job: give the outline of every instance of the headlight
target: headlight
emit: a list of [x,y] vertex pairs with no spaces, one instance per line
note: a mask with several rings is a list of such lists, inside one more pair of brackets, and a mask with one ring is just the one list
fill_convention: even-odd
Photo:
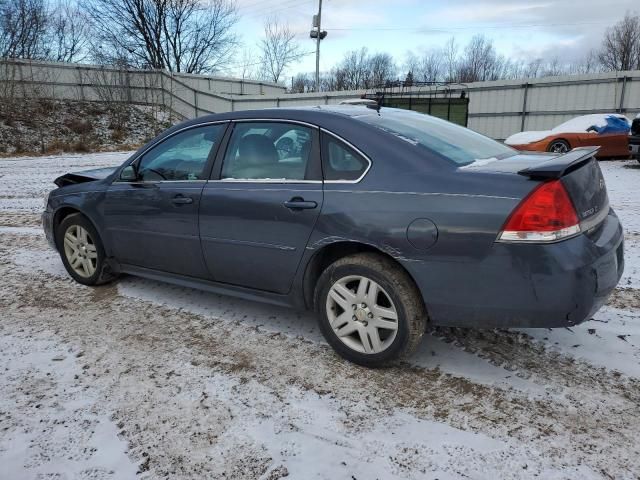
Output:
[[47,210],[48,204],[50,193],[51,192],[47,193],[46,194],[44,197],[44,209]]

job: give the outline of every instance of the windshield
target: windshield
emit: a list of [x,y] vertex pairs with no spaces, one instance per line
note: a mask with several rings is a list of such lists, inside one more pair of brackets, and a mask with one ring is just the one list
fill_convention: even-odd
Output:
[[454,124],[431,116],[407,110],[385,109],[383,107],[379,115],[367,115],[356,117],[360,120],[388,132],[409,143],[425,147],[451,160],[460,165],[466,165],[478,160],[493,158],[501,159],[516,154],[514,150],[500,143],[466,128]]

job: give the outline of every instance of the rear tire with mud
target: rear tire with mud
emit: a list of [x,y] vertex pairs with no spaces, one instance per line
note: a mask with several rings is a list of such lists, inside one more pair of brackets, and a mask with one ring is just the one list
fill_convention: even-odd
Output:
[[56,243],[63,263],[70,276],[79,283],[90,286],[103,284],[111,281],[117,277],[107,261],[103,245],[99,235],[92,223],[83,215],[79,213],[75,213],[64,218],[56,228],[55,233]]
[[391,260],[374,253],[359,253],[342,258],[327,267],[318,280],[315,292],[314,304],[319,314],[319,327],[328,343],[344,358],[354,363],[368,367],[380,367],[389,366],[411,354],[419,344],[426,329],[427,316],[421,294],[407,273]]

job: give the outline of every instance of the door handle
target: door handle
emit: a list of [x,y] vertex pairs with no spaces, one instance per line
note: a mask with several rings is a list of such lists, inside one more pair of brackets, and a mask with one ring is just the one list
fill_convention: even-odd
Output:
[[295,210],[300,209],[313,209],[317,207],[317,202],[313,201],[306,201],[301,197],[295,197],[288,201],[285,201],[283,205],[287,208]]
[[193,202],[193,198],[181,195],[174,196],[171,200],[173,204],[177,205],[192,204]]

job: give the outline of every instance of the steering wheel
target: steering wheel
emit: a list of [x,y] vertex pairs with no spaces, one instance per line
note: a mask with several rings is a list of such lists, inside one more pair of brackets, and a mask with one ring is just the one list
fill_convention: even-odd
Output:
[[166,176],[161,172],[157,170],[150,168],[148,168],[143,171],[143,179],[144,177],[144,173],[146,172],[150,172],[155,174],[159,176],[163,180],[167,180]]
[[277,151],[280,158],[286,158],[293,152],[294,143],[292,139],[287,137],[284,137],[276,142],[275,146]]

